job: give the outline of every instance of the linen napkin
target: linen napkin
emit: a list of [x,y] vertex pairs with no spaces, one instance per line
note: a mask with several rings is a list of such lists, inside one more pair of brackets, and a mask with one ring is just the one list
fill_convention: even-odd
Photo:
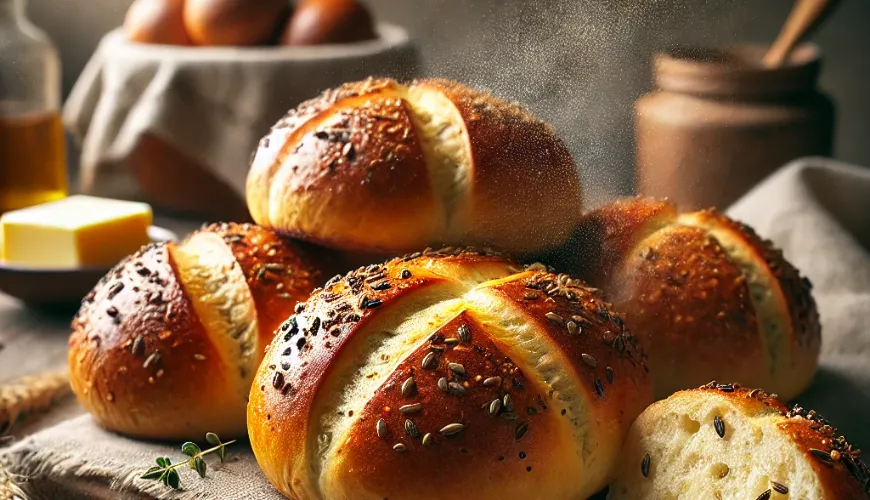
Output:
[[142,135],[149,133],[209,170],[219,179],[242,195],[251,155],[260,139],[279,118],[300,102],[347,81],[360,80],[372,75],[406,78],[416,76],[418,64],[415,46],[405,29],[383,22],[378,27],[379,39],[354,44],[288,48],[284,47],[179,47],[131,43],[119,29],[106,35],[78,79],[64,107],[64,124],[81,145],[79,184],[85,193],[118,198],[138,198],[141,194],[134,180],[120,163],[133,149]]
[[779,170],[736,202],[728,211],[729,215],[747,223],[783,250],[785,257],[811,280],[822,324],[821,367],[811,387],[795,401],[804,407],[815,409],[833,423],[848,439],[859,447],[870,451],[870,170],[822,158],[810,158],[797,161]]
[[[870,170],[822,159],[810,158],[785,166],[738,201],[727,213],[751,225],[763,236],[772,239],[792,262],[813,281],[823,327],[823,350],[820,370],[811,388],[797,400],[807,408],[814,408],[827,417],[858,446],[870,447],[870,267]],[[169,490],[161,484],[136,478],[159,456],[181,459],[178,447],[130,440],[99,429],[89,416],[80,416],[27,438],[0,452],[0,458],[15,473],[28,479],[20,485],[35,498],[170,498],[174,499],[219,498],[264,500],[282,498],[270,486],[259,470],[248,444],[241,443],[231,448],[229,463],[209,467],[209,476],[201,481],[192,470],[182,471],[182,491]]]

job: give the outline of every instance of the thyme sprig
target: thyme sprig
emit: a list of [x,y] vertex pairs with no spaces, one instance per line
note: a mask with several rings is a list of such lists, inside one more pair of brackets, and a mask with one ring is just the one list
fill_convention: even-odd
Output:
[[177,469],[186,465],[197,472],[203,479],[206,475],[207,465],[203,457],[211,453],[217,452],[222,463],[226,456],[226,447],[237,441],[233,440],[223,443],[215,433],[208,432],[205,437],[206,441],[214,447],[203,450],[194,442],[185,442],[181,448],[181,452],[191,458],[184,461],[173,464],[169,457],[160,457],[156,458],[157,465],[150,468],[142,475],[141,479],[157,480],[174,489],[180,489],[180,477]]

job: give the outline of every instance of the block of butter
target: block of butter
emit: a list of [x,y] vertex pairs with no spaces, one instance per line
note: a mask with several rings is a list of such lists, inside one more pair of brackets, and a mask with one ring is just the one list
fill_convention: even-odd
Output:
[[98,266],[111,266],[149,242],[148,230],[153,218],[150,206],[144,203],[115,200],[85,196],[72,196],[65,199],[5,213],[0,218],[0,258],[8,264],[42,268],[72,268]]

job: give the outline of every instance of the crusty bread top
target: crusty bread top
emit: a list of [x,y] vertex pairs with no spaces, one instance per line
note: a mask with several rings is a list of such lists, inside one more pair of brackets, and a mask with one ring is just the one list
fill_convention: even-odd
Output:
[[768,270],[780,284],[780,289],[786,302],[792,328],[799,345],[811,345],[820,343],[819,333],[820,329],[819,316],[811,293],[812,285],[808,278],[800,275],[799,271],[786,260],[781,249],[776,248],[771,241],[763,238],[750,226],[725,216],[712,209],[701,211],[702,217],[713,219],[715,223],[735,234],[739,235],[750,251],[754,253],[765,262]]
[[549,249],[565,241],[582,214],[580,177],[569,151],[550,126],[534,118],[518,105],[447,80],[425,79],[404,84],[388,79],[370,79],[343,85],[303,103],[283,117],[262,140],[252,162],[246,186],[248,204],[254,221],[310,241],[346,250],[402,252],[428,245],[456,244],[497,247],[516,252]]
[[238,224],[214,224],[192,234],[182,243],[168,242],[148,245],[115,266],[84,299],[72,323],[69,356],[72,385],[82,404],[107,428],[138,437],[169,439],[189,439],[201,436],[200,427],[210,426],[205,430],[236,436],[244,432],[244,411],[251,380],[277,325],[292,313],[297,302],[306,298],[318,275],[292,241],[260,227]]
[[[280,330],[261,366],[251,393],[248,411],[250,440],[262,470],[281,492],[296,498],[451,498],[474,489],[480,477],[468,471],[470,467],[499,484],[478,498],[502,498],[509,487],[514,495],[539,493],[561,499],[593,493],[607,483],[624,431],[652,398],[651,381],[645,367],[643,350],[600,294],[565,275],[556,275],[539,265],[524,269],[492,252],[457,248],[420,252],[334,278],[314,294]],[[427,484],[440,486],[422,493]]]
[[[819,320],[810,285],[770,242],[761,238],[750,228],[711,209],[680,214],[674,205],[666,201],[647,198],[630,198],[608,204],[587,214],[576,232],[579,276],[604,289],[609,299],[626,313],[626,317],[638,336],[651,339],[648,346],[654,371],[658,362],[661,366],[656,373],[657,397],[666,397],[674,391],[696,385],[709,378],[726,377],[777,390],[787,398],[795,397],[809,383],[817,366],[821,340]],[[681,351],[690,345],[696,355],[685,362],[676,363]]]

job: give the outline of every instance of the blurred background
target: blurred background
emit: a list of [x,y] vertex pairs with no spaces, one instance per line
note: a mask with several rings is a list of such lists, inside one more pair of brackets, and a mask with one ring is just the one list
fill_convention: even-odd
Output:
[[[540,0],[368,0],[376,18],[406,26],[419,45],[424,74],[461,80],[523,102],[542,118],[552,122],[573,150],[588,185],[603,186],[602,196],[630,193],[634,186],[632,106],[635,99],[650,88],[650,63],[653,50],[675,44],[692,43],[719,45],[742,41],[770,42],[776,35],[793,3],[789,0],[723,0],[589,1],[555,2]],[[838,104],[835,157],[855,163],[870,166],[870,144],[866,133],[870,108],[870,29],[870,1],[846,0],[812,39],[825,51],[821,86]],[[48,31],[62,54],[64,90],[67,94],[104,33],[120,25],[131,0],[98,0],[78,1],[30,0],[29,12],[34,22]]]

